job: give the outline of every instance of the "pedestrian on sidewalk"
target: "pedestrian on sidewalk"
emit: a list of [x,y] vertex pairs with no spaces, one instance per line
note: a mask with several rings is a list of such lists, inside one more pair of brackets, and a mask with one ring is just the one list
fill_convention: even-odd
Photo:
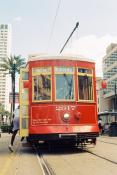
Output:
[[11,142],[9,146],[8,146],[10,151],[13,152],[13,146],[16,135],[19,129],[19,122],[20,116],[19,118],[20,114],[20,106],[18,106],[14,112],[13,115],[14,115],[13,122],[13,127],[12,131]]
[[99,118],[98,123],[99,130],[99,134],[102,135],[103,133],[103,129],[102,120],[103,119]]

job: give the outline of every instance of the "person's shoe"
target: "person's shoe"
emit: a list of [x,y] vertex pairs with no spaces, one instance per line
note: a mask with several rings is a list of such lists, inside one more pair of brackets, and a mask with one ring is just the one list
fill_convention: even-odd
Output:
[[14,146],[10,145],[8,147],[11,152],[13,152],[13,147]]

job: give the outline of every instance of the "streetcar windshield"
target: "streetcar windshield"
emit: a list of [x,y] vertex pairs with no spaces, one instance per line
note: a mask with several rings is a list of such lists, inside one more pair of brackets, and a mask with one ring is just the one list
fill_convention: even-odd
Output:
[[74,82],[73,73],[74,71],[72,67],[59,67],[61,68],[56,67],[55,71],[56,75],[55,74],[56,78],[56,100],[74,100]]
[[81,68],[79,69],[78,70],[78,86],[79,96],[79,100],[93,100],[93,80],[92,82],[93,77],[92,70],[88,69],[90,70],[82,68],[81,70]]

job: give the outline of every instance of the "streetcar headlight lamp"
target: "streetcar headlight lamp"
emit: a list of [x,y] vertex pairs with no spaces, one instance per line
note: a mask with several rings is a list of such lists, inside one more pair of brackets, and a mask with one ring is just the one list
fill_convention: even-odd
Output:
[[65,113],[63,117],[65,121],[66,120],[69,120],[70,116],[68,113]]

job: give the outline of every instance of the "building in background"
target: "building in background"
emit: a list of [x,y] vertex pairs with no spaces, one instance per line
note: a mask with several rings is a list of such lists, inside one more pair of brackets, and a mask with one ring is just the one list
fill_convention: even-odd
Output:
[[105,92],[106,88],[105,86],[104,88],[102,82],[103,84],[103,78],[101,77],[97,77],[96,80],[96,85],[97,99],[97,112],[99,113],[103,112],[108,111],[108,106],[110,106],[110,102],[109,99],[104,97],[105,96]]
[[107,84],[107,88],[104,91],[104,97],[108,102],[107,107],[108,111],[117,111],[117,44],[113,43],[109,45],[106,50],[106,54],[104,58],[103,59],[103,77]]
[[[2,64],[3,59],[9,56],[10,56],[11,52],[11,25],[9,24],[0,24],[0,64]],[[8,74],[6,74],[7,72],[0,71],[0,103],[2,103],[5,107],[6,110],[9,110],[10,107],[9,102],[9,92],[11,87],[10,86],[10,79]]]

